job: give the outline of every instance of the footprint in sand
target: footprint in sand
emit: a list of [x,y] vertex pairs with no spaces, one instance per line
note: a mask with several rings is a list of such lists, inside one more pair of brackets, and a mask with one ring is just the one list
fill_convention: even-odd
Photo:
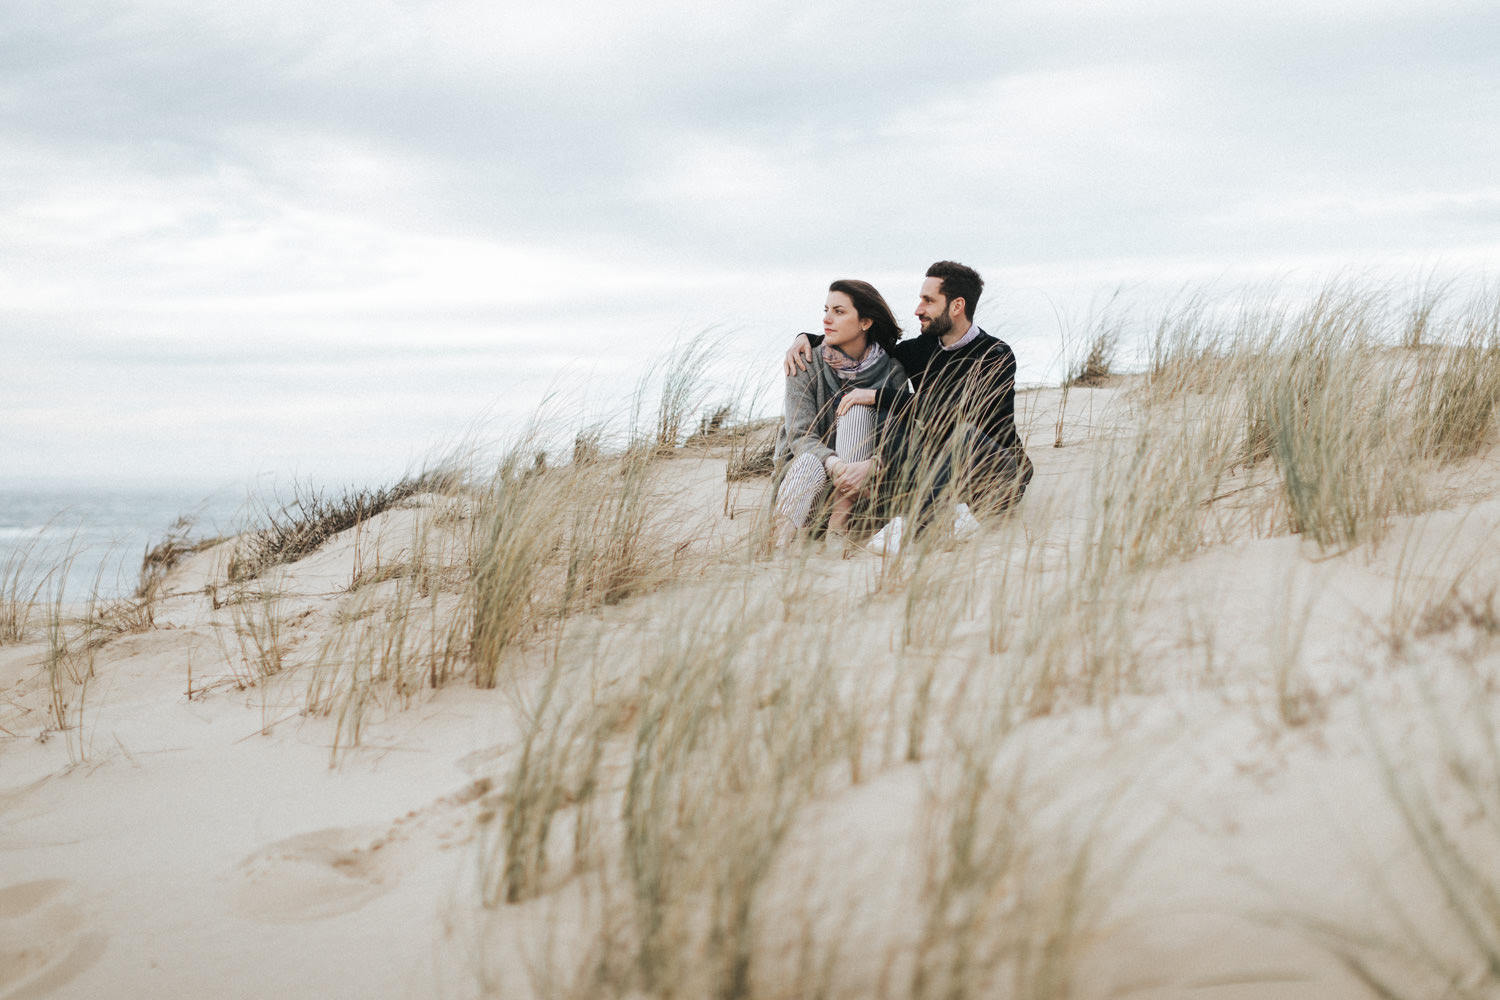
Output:
[[236,869],[230,891],[240,911],[257,919],[279,922],[323,919],[351,912],[391,889],[399,878],[399,870],[381,852],[389,845],[378,828],[330,828],[278,841],[244,859]]
[[70,882],[60,879],[41,879],[0,888],[0,1000],[27,1000],[48,995],[97,962],[107,946],[107,934],[90,926]]
[[458,846],[471,838],[475,817],[490,789],[490,781],[482,779],[420,810],[413,810],[386,827],[353,827],[324,829],[281,840],[251,854],[237,866],[230,879],[229,893],[237,910],[251,918],[273,922],[311,921],[330,918],[355,911],[396,886],[405,870],[404,857],[416,843],[441,849]]

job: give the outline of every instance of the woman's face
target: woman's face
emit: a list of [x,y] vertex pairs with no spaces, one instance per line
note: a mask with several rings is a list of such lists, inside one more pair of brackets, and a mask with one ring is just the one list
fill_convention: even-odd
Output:
[[826,299],[823,321],[825,343],[838,348],[853,358],[862,354],[866,346],[866,332],[874,321],[859,316],[849,295],[843,292],[831,291]]

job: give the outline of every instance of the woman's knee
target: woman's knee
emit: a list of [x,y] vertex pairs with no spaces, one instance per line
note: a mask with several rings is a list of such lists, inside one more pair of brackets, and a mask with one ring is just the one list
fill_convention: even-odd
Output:
[[871,457],[873,450],[875,424],[873,411],[868,406],[855,406],[839,418],[836,432],[835,449],[839,457],[847,461],[863,461]]
[[816,455],[804,454],[794,459],[789,464],[777,492],[775,507],[779,514],[790,519],[799,527],[805,522],[815,501],[826,486],[827,478],[823,466]]

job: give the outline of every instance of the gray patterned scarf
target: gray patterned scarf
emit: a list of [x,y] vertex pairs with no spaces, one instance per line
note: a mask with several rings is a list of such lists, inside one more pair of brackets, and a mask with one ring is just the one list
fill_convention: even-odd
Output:
[[821,349],[823,359],[839,378],[846,381],[856,381],[882,367],[888,367],[888,362],[882,366],[882,362],[888,357],[880,345],[872,341],[868,343],[863,356],[858,359],[851,358],[842,351],[825,343]]

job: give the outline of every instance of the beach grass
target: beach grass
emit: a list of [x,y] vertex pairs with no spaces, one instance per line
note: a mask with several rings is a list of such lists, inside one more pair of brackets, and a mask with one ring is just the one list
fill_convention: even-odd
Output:
[[[1057,443],[1015,510],[978,509],[984,530],[961,538],[952,529],[963,478],[928,511],[913,488],[890,509],[933,526],[884,559],[812,538],[768,554],[766,478],[750,454],[769,434],[745,383],[727,394],[705,382],[710,339],[679,348],[633,401],[623,434],[578,430],[564,449],[544,420],[463,467],[334,495],[300,490],[221,550],[234,552],[208,590],[227,686],[196,678],[199,692],[235,688],[261,700],[261,733],[295,719],[338,766],[389,750],[392,720],[465,686],[508,733],[486,775],[498,791],[475,834],[474,902],[491,934],[477,947],[525,951],[532,993],[596,997],[1083,997],[1137,846],[1156,833],[1117,807],[1152,790],[1120,769],[1152,770],[1182,707],[1199,699],[1254,731],[1266,756],[1322,740],[1377,668],[1330,652],[1325,634],[1336,602],[1317,596],[1320,566],[1385,576],[1384,606],[1359,627],[1361,656],[1403,665],[1421,699],[1417,716],[1371,700],[1362,732],[1387,805],[1451,925],[1412,928],[1401,965],[1370,952],[1364,931],[1320,916],[1301,927],[1376,993],[1415,997],[1437,982],[1466,997],[1490,995],[1500,966],[1499,877],[1491,846],[1498,765],[1486,713],[1493,677],[1482,642],[1500,631],[1493,580],[1471,539],[1433,545],[1411,524],[1444,511],[1493,456],[1500,359],[1496,290],[1427,279],[1408,298],[1338,279],[1309,294],[1187,292],[1140,326],[1150,332],[1139,371],[1120,370],[1127,311],[1117,300],[1095,315],[1062,390],[1030,400],[1029,449]],[[48,727],[84,737],[83,706],[107,637],[158,630],[204,594],[174,591],[173,576],[212,557],[183,534],[149,553],[136,599],[72,612],[25,553],[0,572],[0,642],[25,642],[44,625]],[[870,843],[900,842],[885,863],[899,894],[889,912],[862,913],[859,852],[839,853],[840,816],[886,794],[909,807]],[[1254,549],[1281,553],[1256,605],[1234,577]],[[1472,641],[1452,668],[1465,687],[1416,658],[1459,636]],[[1102,748],[1094,764],[1046,751],[1084,733]],[[1405,725],[1425,735],[1420,759],[1404,760]],[[516,935],[516,923],[546,924],[547,947]],[[1455,828],[1454,802],[1480,824]]]
[[[1184,643],[1206,652],[1186,671],[1155,670],[1154,641],[1140,626],[1164,573],[1237,540],[1294,536],[1329,554],[1380,543],[1398,519],[1435,508],[1423,476],[1486,451],[1492,439],[1497,371],[1483,305],[1466,307],[1450,325],[1435,302],[1414,312],[1337,281],[1300,301],[1184,299],[1157,322],[1145,373],[1113,376],[1118,322],[1101,327],[1069,388],[1102,387],[1117,396],[1110,420],[1085,432],[1094,465],[1072,509],[994,517],[978,544],[934,530],[891,559],[853,566],[806,545],[766,563],[753,530],[738,536],[750,559],[700,547],[660,514],[678,504],[659,471],[679,450],[701,358],[689,357],[639,441],[614,452],[594,435],[562,466],[537,460],[539,442],[524,438],[509,448],[474,501],[468,567],[446,621],[465,620],[470,644],[443,674],[505,691],[525,725],[504,784],[504,808],[483,839],[480,896],[491,910],[536,906],[582,882],[595,886],[598,918],[583,929],[591,974],[550,957],[545,982],[591,983],[582,995],[790,995],[759,943],[769,934],[764,913],[793,832],[811,804],[909,767],[934,768],[922,886],[912,902],[917,917],[887,939],[883,990],[897,996],[1070,996],[1110,894],[1098,877],[1099,827],[1059,838],[1051,807],[1007,748],[1029,721],[1115,707],[1147,693],[1223,685],[1213,625],[1194,624]],[[338,746],[355,747],[378,679],[410,675],[404,624],[418,615],[407,565],[368,571],[350,589],[395,587],[382,617],[360,619],[366,636],[329,649],[317,704],[335,714]],[[1261,724],[1292,733],[1322,724],[1329,702],[1306,665],[1312,604],[1282,604],[1245,699]],[[856,974],[836,933],[810,919],[796,949],[831,995]],[[643,610],[628,628],[600,639],[596,614],[628,602]],[[720,404],[701,416],[695,442],[721,435],[734,407]],[[1391,778],[1392,804],[1413,817],[1425,806]],[[1451,615],[1484,623],[1488,604],[1448,602]],[[1430,609],[1404,612],[1407,632],[1437,619]],[[1293,579],[1280,586],[1287,603],[1302,592]]]

